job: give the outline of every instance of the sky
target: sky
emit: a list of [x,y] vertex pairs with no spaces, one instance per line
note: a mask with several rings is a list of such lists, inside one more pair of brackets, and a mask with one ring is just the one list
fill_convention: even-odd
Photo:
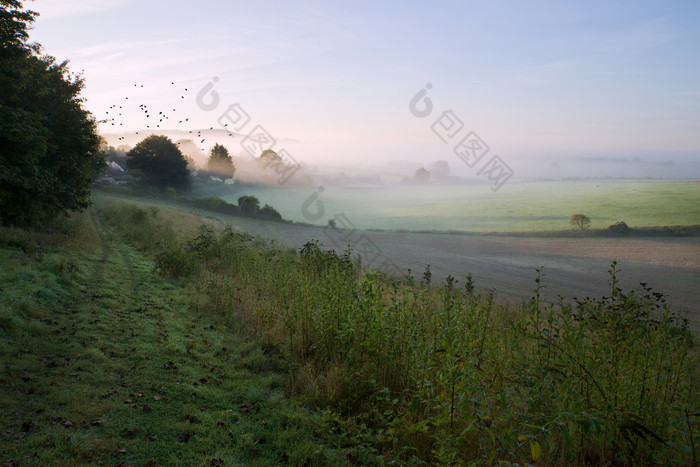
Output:
[[[100,121],[103,134],[143,131],[161,111],[168,117],[159,128],[185,130],[219,128],[224,115],[241,117],[226,120],[243,134],[265,132],[298,161],[329,166],[378,167],[387,162],[412,168],[445,159],[455,173],[476,175],[481,163],[496,155],[520,177],[559,176],[700,177],[700,2],[694,1],[422,1],[305,0],[295,1],[35,0],[24,5],[40,13],[30,37],[59,60],[69,59],[72,72],[84,71],[86,106]],[[488,148],[488,155],[472,166],[474,159],[460,158],[454,148],[473,133],[481,146]],[[241,138],[233,138],[229,150],[238,154]],[[149,118],[139,105],[148,106]]]

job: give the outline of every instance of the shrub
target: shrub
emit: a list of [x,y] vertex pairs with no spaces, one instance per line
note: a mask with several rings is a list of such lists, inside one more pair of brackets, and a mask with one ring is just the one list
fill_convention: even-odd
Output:
[[629,233],[630,229],[626,223],[622,221],[619,221],[609,226],[607,230],[610,232],[618,234],[624,234]]

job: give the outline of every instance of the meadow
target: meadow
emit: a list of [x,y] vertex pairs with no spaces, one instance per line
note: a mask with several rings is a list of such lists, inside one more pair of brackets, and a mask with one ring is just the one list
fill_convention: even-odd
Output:
[[297,251],[221,226],[202,226],[197,235],[178,233],[177,214],[101,199],[98,208],[101,217],[154,259],[158,272],[175,280],[188,292],[193,309],[217,316],[225,326],[257,340],[268,354],[277,355],[287,363],[287,389],[318,409],[330,410],[337,431],[344,433],[350,445],[372,444],[381,455],[380,463],[410,465],[518,464],[557,465],[613,464],[617,465],[680,464],[698,463],[698,390],[699,364],[696,339],[681,316],[668,307],[663,296],[646,287],[623,289],[619,281],[619,268],[612,262],[608,272],[609,291],[604,297],[547,304],[542,297],[547,280],[533,275],[533,298],[517,307],[498,303],[491,292],[478,292],[470,280],[460,281],[450,276],[437,284],[429,271],[393,278],[360,267],[349,252],[329,252],[310,241]]
[[[259,186],[244,186],[227,195],[210,189],[205,195],[219,196],[232,202],[241,194],[252,195],[275,207],[285,219],[319,225],[324,225],[338,214],[343,214],[354,227],[361,229],[458,232],[535,233],[570,230],[569,219],[573,213],[584,213],[592,220],[591,229],[604,229],[618,221],[624,221],[631,227],[643,227],[700,224],[700,183],[691,181],[585,180],[579,181],[523,182],[506,184],[497,192],[492,192],[486,185],[389,185],[381,187],[357,187],[323,186],[322,192],[316,187]],[[319,193],[307,210],[311,215],[304,215],[303,204],[315,193]],[[322,203],[322,215],[318,214],[317,200]]]

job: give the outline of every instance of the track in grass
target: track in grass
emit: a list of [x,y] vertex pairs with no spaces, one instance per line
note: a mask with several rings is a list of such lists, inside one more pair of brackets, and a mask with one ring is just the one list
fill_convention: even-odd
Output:
[[[15,248],[1,248],[3,318],[8,315],[15,321],[4,323],[0,349],[3,365],[0,369],[0,461],[6,465],[237,465],[275,465],[279,463],[337,465],[359,457],[371,460],[361,447],[335,448],[320,416],[309,412],[285,397],[285,381],[274,359],[264,354],[256,344],[245,342],[232,330],[191,309],[189,297],[173,284],[153,273],[153,264],[104,225],[93,209],[83,228],[96,230],[99,240],[94,248],[60,249],[30,256]],[[23,302],[21,296],[32,296]]]

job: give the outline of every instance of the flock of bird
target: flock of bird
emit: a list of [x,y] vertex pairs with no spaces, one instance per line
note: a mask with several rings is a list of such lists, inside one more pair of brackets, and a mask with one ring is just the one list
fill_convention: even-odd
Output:
[[[157,114],[153,111],[145,104],[138,104],[138,110],[144,115],[144,120],[145,128],[152,131],[156,131],[161,128],[161,124],[168,121],[173,115],[173,121],[177,120],[179,125],[189,123],[189,117],[183,118],[174,117],[178,110],[175,106],[170,110],[159,110]],[[121,117],[123,117],[122,112],[127,110],[129,106],[129,96],[125,96],[124,101],[122,105],[116,104],[110,105],[108,109],[105,113],[106,118],[100,121],[100,123],[108,123],[115,127],[124,126]],[[189,130],[190,135],[196,131],[197,139],[199,139],[201,144],[206,143],[206,137],[203,136],[202,130]],[[180,88],[185,90],[180,96],[183,100],[188,92],[188,88]],[[133,86],[137,88],[144,88],[144,84],[134,84]],[[120,136],[117,140],[122,141],[126,139],[126,136]],[[171,87],[177,84],[173,81],[171,81]],[[235,136],[233,133],[229,132],[227,136]],[[139,131],[134,131],[137,136]],[[203,147],[200,151],[204,152]],[[213,125],[210,130],[214,129]]]

